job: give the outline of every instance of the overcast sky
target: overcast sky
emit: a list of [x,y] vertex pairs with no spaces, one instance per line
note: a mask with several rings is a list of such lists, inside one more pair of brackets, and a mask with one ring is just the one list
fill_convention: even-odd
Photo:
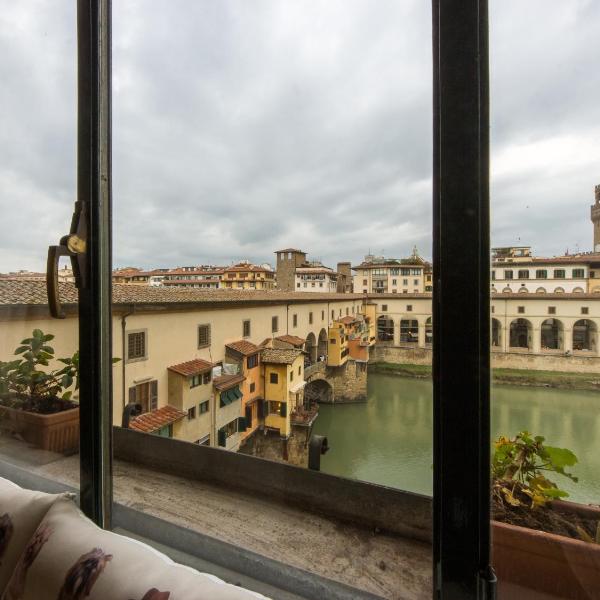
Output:
[[[337,260],[359,261],[367,251],[394,257],[408,255],[414,244],[428,258],[431,253],[431,3],[425,0],[202,0],[116,1],[113,7],[113,140],[114,264],[145,267],[221,263],[242,259],[273,262],[275,249],[294,246],[333,266]],[[595,0],[491,0],[492,154],[493,245],[532,245],[539,256],[591,249],[593,234],[588,212],[600,174],[600,2]],[[0,271],[44,268],[46,248],[68,231],[75,190],[76,95],[75,17],[73,0],[0,0],[0,207],[2,211]]]

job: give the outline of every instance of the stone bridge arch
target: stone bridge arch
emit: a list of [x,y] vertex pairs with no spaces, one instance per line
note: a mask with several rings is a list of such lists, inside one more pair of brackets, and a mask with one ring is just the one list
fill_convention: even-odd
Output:
[[304,400],[306,406],[314,402],[323,403],[332,403],[334,400],[334,393],[333,386],[324,377],[324,375],[319,373],[312,377],[311,380],[306,383],[304,390]]

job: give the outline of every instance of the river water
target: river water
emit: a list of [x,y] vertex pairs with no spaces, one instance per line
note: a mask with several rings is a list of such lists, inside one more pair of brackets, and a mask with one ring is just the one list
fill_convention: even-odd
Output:
[[[369,373],[367,403],[322,405],[313,433],[327,435],[331,450],[322,457],[321,467],[324,472],[390,486],[410,491],[432,495],[432,384],[430,380],[405,378],[392,375]],[[580,461],[571,471],[580,478],[577,484],[559,475],[552,477],[561,488],[569,492],[571,500],[586,503],[600,503],[600,393],[542,388],[503,386],[494,386],[492,393],[492,434],[512,436],[524,428],[536,435],[545,435],[547,445],[570,448]]]

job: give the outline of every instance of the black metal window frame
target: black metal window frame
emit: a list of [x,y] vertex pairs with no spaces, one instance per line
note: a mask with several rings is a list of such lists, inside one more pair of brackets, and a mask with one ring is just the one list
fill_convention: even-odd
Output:
[[[492,597],[495,579],[490,566],[490,427],[489,420],[490,344],[489,283],[489,109],[487,0],[432,0],[433,32],[433,285],[434,459],[434,540],[433,547],[434,597],[445,600]],[[102,527],[110,528],[112,503],[111,234],[111,0],[78,0],[78,200],[87,204],[86,279],[79,296],[81,376],[81,449],[81,505],[84,512]]]

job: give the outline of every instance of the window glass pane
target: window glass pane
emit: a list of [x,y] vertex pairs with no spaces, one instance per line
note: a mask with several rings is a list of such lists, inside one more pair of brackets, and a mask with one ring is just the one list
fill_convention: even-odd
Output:
[[[39,476],[76,489],[79,484],[79,448],[78,333],[77,294],[70,262],[62,257],[57,270],[59,291],[67,318],[51,319],[46,298],[46,261],[49,245],[57,245],[61,237],[69,232],[76,194],[76,19],[74,3],[43,5],[31,2],[3,2],[0,20],[0,69],[2,73],[0,127],[0,207],[2,214],[0,244],[0,429],[0,475],[18,483],[43,490],[47,486]],[[28,473],[26,484],[18,469]]]
[[[561,4],[536,1],[525,3],[512,1],[491,3],[492,231],[492,266],[498,275],[492,286],[492,356],[493,378],[492,424],[493,448],[493,554],[501,598],[592,598],[597,594],[600,572],[597,543],[593,543],[600,517],[600,407],[594,379],[600,365],[597,334],[600,323],[600,306],[594,292],[600,245],[600,182],[596,165],[600,159],[600,129],[597,118],[598,104],[593,98],[600,90],[600,82],[591,57],[600,51],[597,29],[600,24],[600,7],[590,3]],[[520,280],[498,282],[508,262]]]
[[[114,133],[114,280],[120,295],[113,308],[115,348],[125,347],[129,358],[115,373],[115,424],[122,424],[123,406],[141,405],[128,430],[141,421],[154,423],[139,442],[136,431],[115,432],[115,458],[131,475],[115,479],[116,498],[132,498],[140,510],[289,565],[381,597],[431,596],[432,393],[431,248],[431,15],[429,3],[410,1],[237,0],[185,2],[177,0],[148,9],[133,2],[113,3]],[[356,480],[373,505],[366,510],[348,479]],[[281,533],[296,544],[281,544]]]

